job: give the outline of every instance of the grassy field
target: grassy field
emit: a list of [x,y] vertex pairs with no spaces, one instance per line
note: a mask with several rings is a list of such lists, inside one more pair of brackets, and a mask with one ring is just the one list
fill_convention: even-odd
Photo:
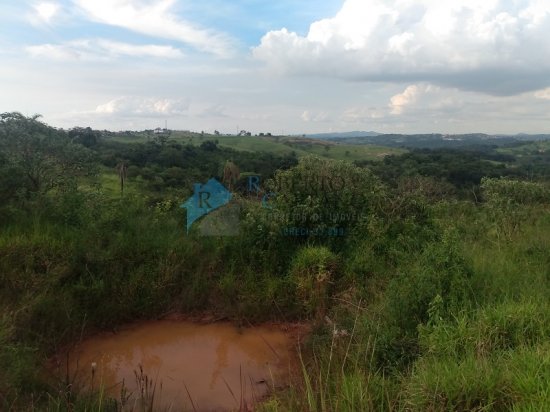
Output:
[[199,144],[205,140],[218,140],[219,145],[237,150],[241,150],[255,152],[270,152],[278,154],[287,154],[295,152],[298,157],[310,155],[315,155],[330,159],[355,161],[356,160],[368,160],[379,159],[385,155],[394,154],[400,154],[406,151],[402,149],[390,148],[372,145],[358,145],[340,144],[321,140],[283,136],[282,137],[256,136],[212,136],[200,138],[178,137],[176,133],[173,137],[177,140],[190,141],[194,144]]
[[[180,131],[173,131],[168,139],[186,144],[191,144],[197,146],[208,140],[217,141],[219,146],[247,152],[267,152],[282,155],[294,153],[299,157],[314,155],[329,159],[354,161],[359,160],[372,160],[381,159],[386,155],[403,153],[407,150],[373,145],[336,143],[328,141],[290,136],[242,136],[214,135]],[[131,136],[119,136],[112,138],[118,142],[132,143],[143,143],[153,138],[144,133]]]

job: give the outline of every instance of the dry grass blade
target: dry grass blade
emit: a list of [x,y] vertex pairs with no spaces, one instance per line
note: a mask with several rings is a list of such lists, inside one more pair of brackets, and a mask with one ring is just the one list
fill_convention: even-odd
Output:
[[184,380],[183,383],[183,384],[189,399],[194,412],[197,412],[197,408],[196,407],[186,384]]
[[223,379],[224,383],[232,396],[234,400],[236,405],[239,406],[239,402],[238,402],[234,393],[230,386],[227,382],[223,376],[222,377],[222,381]]
[[[280,355],[278,353],[270,343],[264,338],[262,334],[258,333],[257,334],[262,340],[270,349],[276,356],[279,359],[281,359]],[[246,322],[248,323],[250,327],[253,327],[252,323],[247,319],[245,317]]]
[[244,402],[243,386],[242,373],[242,365],[240,365],[239,368],[239,374],[240,392],[240,402],[239,411],[242,411],[244,407]]

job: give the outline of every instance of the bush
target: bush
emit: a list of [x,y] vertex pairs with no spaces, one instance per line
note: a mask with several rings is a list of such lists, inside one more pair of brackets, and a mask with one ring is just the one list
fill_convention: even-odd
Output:
[[329,289],[330,284],[336,275],[338,266],[338,259],[327,247],[306,247],[299,250],[292,263],[290,271],[290,277],[296,288],[296,292],[303,309],[303,313],[307,316],[315,315],[318,319],[323,317],[327,307],[330,287]]
[[438,295],[441,299],[442,312],[440,316],[448,316],[452,310],[461,310],[468,301],[471,294],[468,282],[471,273],[459,252],[456,240],[446,234],[441,241],[432,243],[428,245],[414,263],[408,273],[403,273],[393,279],[388,286],[387,295],[387,312],[395,324],[405,330],[411,331],[416,330],[417,325],[425,323],[429,320],[429,312],[430,304]]
[[485,208],[489,218],[494,224],[497,235],[503,235],[505,239],[511,239],[511,236],[519,230],[521,226],[537,215],[533,210],[541,206],[550,204],[550,189],[546,186],[540,183],[522,181],[505,178],[483,178],[481,185],[485,202]]
[[523,205],[546,204],[550,203],[550,189],[542,183],[515,180],[508,178],[488,178],[486,177],[482,179],[481,184],[485,201],[490,205],[503,207]]
[[297,237],[303,241],[310,240],[336,247],[344,245],[338,234],[348,234],[359,221],[379,208],[385,193],[384,185],[367,169],[359,168],[348,162],[327,160],[314,157],[301,158],[298,165],[286,171],[279,171],[268,184],[268,188],[275,196],[272,205],[275,214],[279,216],[283,227],[290,229],[298,229],[302,236]]
[[382,317],[382,326],[380,332],[380,345],[377,352],[382,366],[402,366],[417,356],[419,352],[418,345],[418,327],[429,322],[437,322],[444,319],[449,319],[454,314],[466,309],[470,303],[471,293],[469,282],[471,272],[458,251],[457,240],[447,232],[440,241],[428,244],[421,253],[407,268],[403,268],[401,273],[389,282],[384,298]]

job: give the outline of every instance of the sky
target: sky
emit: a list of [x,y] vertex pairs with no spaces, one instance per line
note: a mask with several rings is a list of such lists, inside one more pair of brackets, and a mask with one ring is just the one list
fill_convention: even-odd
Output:
[[245,130],[255,133],[292,134],[363,130],[384,133],[550,133],[550,0],[276,0],[3,0],[0,4],[0,112],[19,111],[26,115],[41,114],[45,122],[56,127],[90,126],[97,129],[122,130],[141,130],[167,126],[171,129],[229,133]]

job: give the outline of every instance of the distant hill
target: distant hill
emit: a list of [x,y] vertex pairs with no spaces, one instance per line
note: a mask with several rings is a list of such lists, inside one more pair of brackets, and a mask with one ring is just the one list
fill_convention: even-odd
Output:
[[[360,131],[324,133],[295,136],[255,136],[215,135],[184,131],[173,131],[168,139],[199,145],[208,140],[218,141],[219,145],[239,150],[270,152],[281,154],[288,154],[293,152],[298,156],[313,154],[328,158],[343,159],[352,161],[372,157],[376,157],[414,149],[465,148],[475,149],[482,147],[512,147],[530,142],[550,142],[550,134],[540,134],[492,135],[480,133],[460,134],[445,134],[437,133],[415,134],[382,134],[372,131]],[[136,143],[149,141],[158,135],[151,130],[138,132],[104,132],[103,136],[117,140]]]
[[309,134],[305,136],[313,139],[333,139],[352,138],[371,137],[378,136],[381,134],[373,131],[353,131],[351,132],[341,132],[329,133]]
[[506,146],[529,141],[537,141],[550,140],[550,135],[544,134],[530,135],[526,134],[510,135],[491,135],[479,133],[450,135],[438,134],[413,134],[409,135],[401,134],[379,134],[368,136],[331,137],[326,139],[332,141],[349,144],[370,144],[382,146],[406,148],[410,149],[417,148],[442,148],[488,146]]

